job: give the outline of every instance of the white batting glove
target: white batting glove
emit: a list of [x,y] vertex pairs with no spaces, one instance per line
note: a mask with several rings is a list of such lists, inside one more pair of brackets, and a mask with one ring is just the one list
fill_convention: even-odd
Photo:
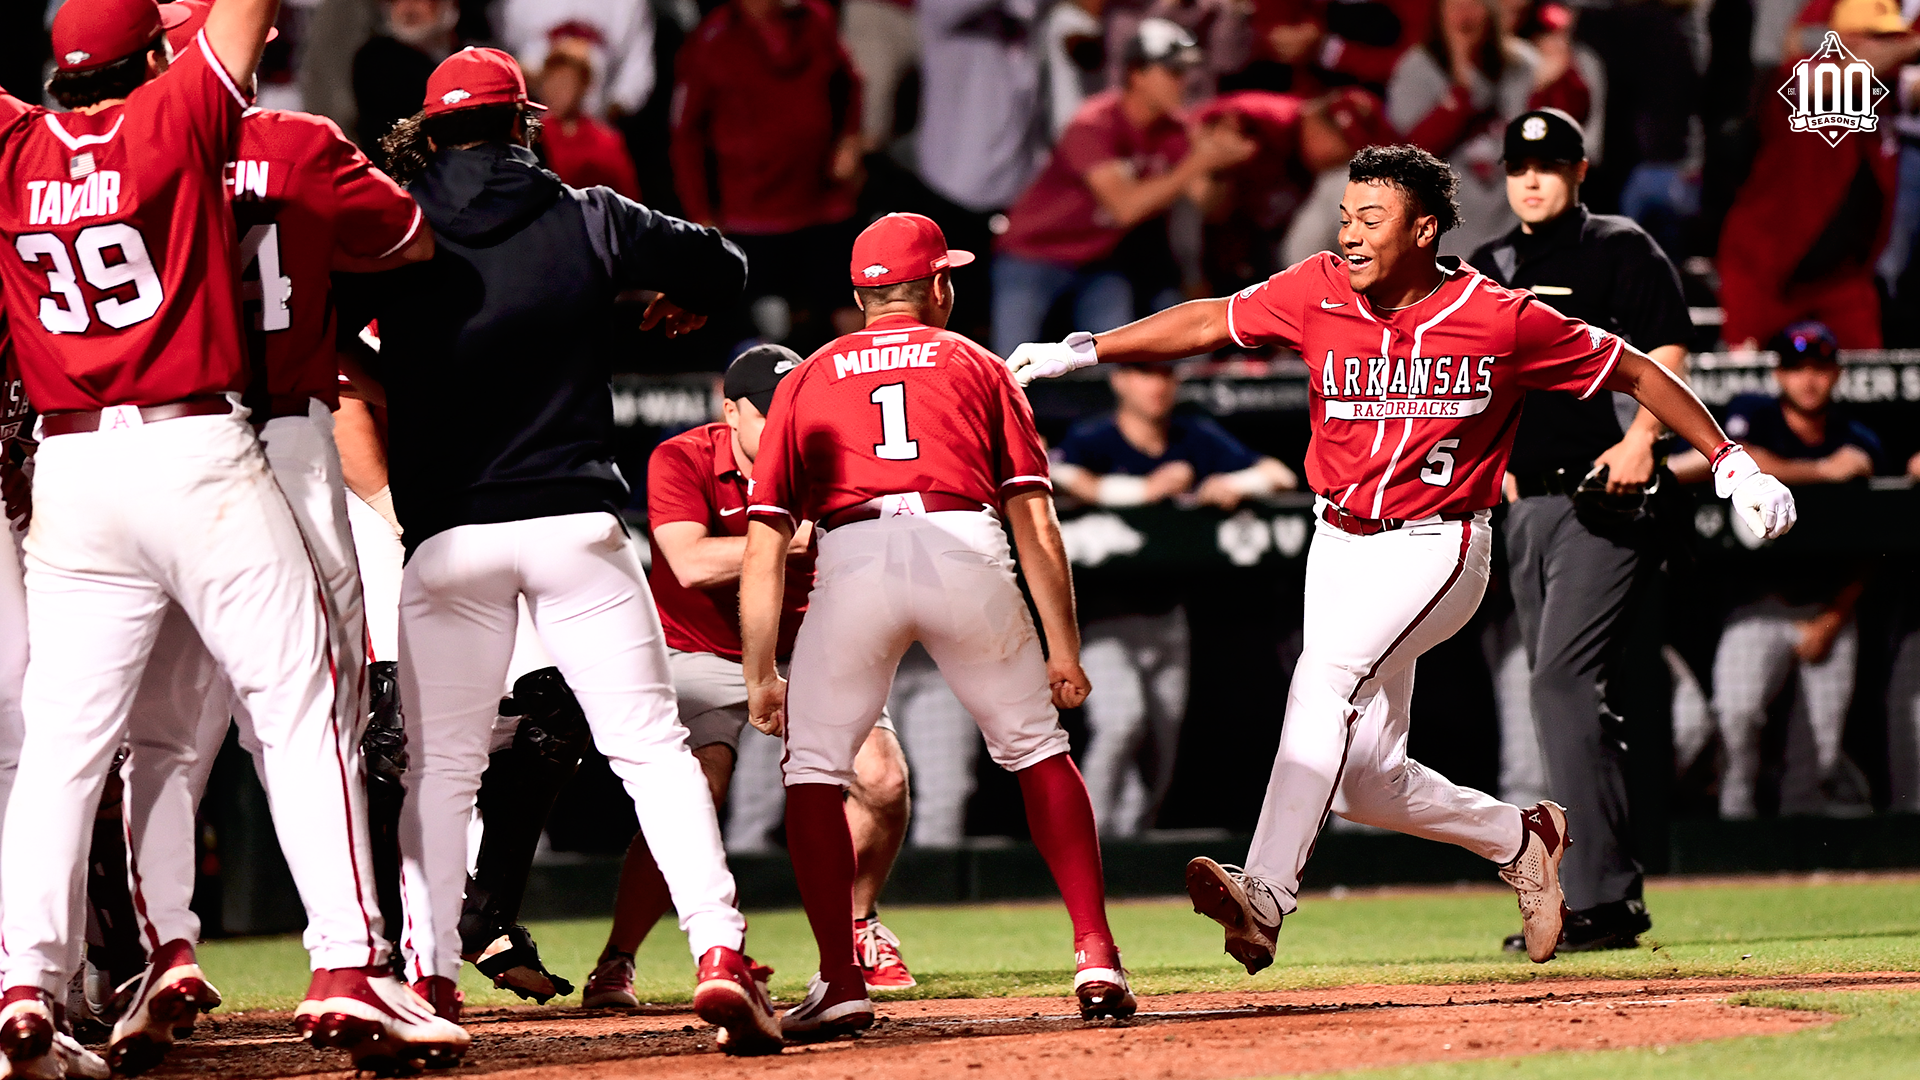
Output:
[[1736,443],[1716,456],[1713,466],[1716,494],[1731,501],[1732,507],[1753,533],[1764,539],[1777,538],[1791,529],[1798,519],[1794,498],[1788,488],[1772,476],[1761,471],[1749,454]]
[[1075,332],[1059,343],[1027,343],[1018,346],[1007,360],[1008,366],[1018,384],[1024,387],[1035,379],[1057,377],[1071,371],[1098,363],[1093,334],[1085,332]]

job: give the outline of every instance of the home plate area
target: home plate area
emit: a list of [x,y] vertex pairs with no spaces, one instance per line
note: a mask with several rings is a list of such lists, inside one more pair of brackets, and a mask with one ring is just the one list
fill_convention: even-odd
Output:
[[[871,1076],[1037,1080],[1075,1073],[1121,1080],[1215,1080],[1562,1051],[1674,1045],[1711,1039],[1787,1033],[1836,1019],[1821,1013],[1731,1004],[1734,995],[1765,990],[1810,991],[1920,988],[1917,974],[1851,974],[1770,978],[1645,980],[1541,979],[1525,983],[1346,987],[1269,993],[1195,993],[1141,997],[1139,1014],[1130,1021],[1082,1023],[1062,998],[1011,998],[885,1002],[871,1031],[859,1039],[789,1049],[779,1057],[731,1059],[715,1051],[712,1031],[684,1009],[658,1006],[624,1014],[532,1008],[473,1010],[466,1017],[474,1045],[458,1075],[486,1074],[527,1080],[630,1077],[641,1059],[648,1077],[778,1076],[807,1080],[864,1080]],[[204,1017],[195,1037],[178,1045],[155,1076],[276,1077],[325,1074],[327,1062],[290,1036],[285,1013],[244,1012]]]

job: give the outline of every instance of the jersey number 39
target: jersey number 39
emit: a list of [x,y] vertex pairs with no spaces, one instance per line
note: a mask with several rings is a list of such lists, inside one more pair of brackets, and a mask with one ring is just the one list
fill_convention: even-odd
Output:
[[[118,331],[146,320],[157,312],[165,296],[142,235],[125,221],[88,226],[74,237],[72,257],[63,239],[52,233],[23,234],[15,240],[16,251],[27,264],[45,265],[50,296],[41,296],[37,316],[50,334],[84,334],[96,314],[102,324]],[[75,273],[75,256],[85,282],[106,295],[95,302],[90,312]],[[112,290],[132,285],[134,295],[112,294]],[[108,253],[118,253],[110,263]]]

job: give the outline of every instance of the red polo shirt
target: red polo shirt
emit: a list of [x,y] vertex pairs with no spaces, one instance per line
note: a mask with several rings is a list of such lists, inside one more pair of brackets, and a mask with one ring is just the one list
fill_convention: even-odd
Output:
[[[711,536],[745,536],[749,477],[738,470],[729,425],[717,422],[693,429],[660,443],[650,458],[648,476],[648,515],[652,529],[669,522],[689,521],[703,524]],[[661,617],[667,645],[680,651],[713,653],[738,662],[741,657],[737,582],[706,589],[691,589],[681,584],[656,544],[648,578]],[[789,656],[813,581],[814,555],[789,557],[778,656]]]

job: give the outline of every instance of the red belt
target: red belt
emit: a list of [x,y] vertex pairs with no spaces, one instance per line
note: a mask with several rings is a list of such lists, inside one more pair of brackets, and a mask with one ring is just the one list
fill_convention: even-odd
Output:
[[[1411,524],[1427,522],[1434,518],[1410,519],[1372,519],[1354,515],[1332,504],[1328,504],[1322,514],[1323,520],[1335,527],[1354,535],[1366,536],[1401,529]],[[1437,515],[1439,521],[1453,522],[1469,520],[1477,516],[1472,512],[1456,512]]]
[[273,394],[270,400],[268,419],[299,416],[304,417],[310,415],[311,404],[315,399],[312,394],[305,393]]
[[[816,524],[821,531],[829,531],[855,522],[878,519],[882,516],[881,499],[878,498],[824,515]],[[941,493],[920,493],[922,504],[926,512],[953,511],[981,511],[988,507],[979,500]]]
[[[147,423],[196,416],[226,414],[234,411],[231,401],[223,395],[205,395],[157,405],[140,407],[138,411],[143,423]],[[44,413],[41,422],[42,433],[47,436],[100,431],[102,419],[108,410],[74,410]]]

